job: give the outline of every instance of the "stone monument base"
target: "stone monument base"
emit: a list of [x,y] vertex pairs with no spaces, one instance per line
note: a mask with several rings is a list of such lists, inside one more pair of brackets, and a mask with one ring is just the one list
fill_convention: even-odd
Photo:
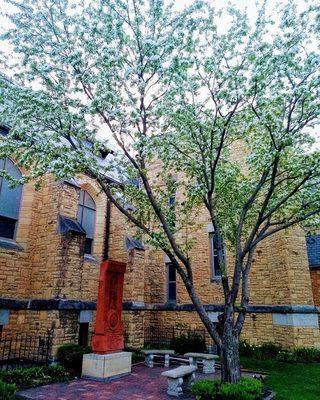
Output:
[[82,377],[85,378],[100,381],[106,381],[129,374],[131,373],[132,353],[128,352],[114,352],[116,353],[102,354],[97,354],[93,353],[89,354],[85,354],[83,357],[82,372]]

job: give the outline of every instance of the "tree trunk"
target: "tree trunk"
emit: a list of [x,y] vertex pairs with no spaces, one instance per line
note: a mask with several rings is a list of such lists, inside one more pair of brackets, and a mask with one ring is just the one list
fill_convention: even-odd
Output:
[[235,333],[232,321],[233,319],[230,314],[229,317],[225,321],[223,328],[222,337],[221,336],[222,343],[220,347],[221,373],[221,381],[226,382],[235,383],[239,381],[241,377],[240,363],[239,350],[239,339],[237,333]]

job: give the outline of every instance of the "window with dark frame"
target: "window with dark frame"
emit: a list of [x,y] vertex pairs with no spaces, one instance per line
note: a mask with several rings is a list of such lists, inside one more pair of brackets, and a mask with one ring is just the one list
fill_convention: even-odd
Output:
[[218,245],[216,237],[216,236],[213,232],[209,234],[210,246],[210,255],[211,275],[212,279],[219,278],[221,277],[221,270],[219,265],[218,254]]
[[83,347],[84,347],[88,346],[89,336],[89,323],[79,323],[79,331],[78,344]]
[[78,221],[86,232],[85,249],[85,254],[92,254],[93,250],[93,246],[95,227],[96,211],[96,207],[95,203],[93,199],[88,192],[82,189],[80,192],[77,219]]
[[[0,177],[0,237],[8,239],[14,239],[18,220],[19,220],[19,215],[22,192],[22,184],[10,187],[10,182],[4,177]],[[21,179],[22,175],[18,167],[8,158],[4,159],[0,159],[0,170],[7,172],[11,177],[17,180]]]
[[176,270],[171,262],[166,264],[167,268],[167,301],[170,302],[176,302]]

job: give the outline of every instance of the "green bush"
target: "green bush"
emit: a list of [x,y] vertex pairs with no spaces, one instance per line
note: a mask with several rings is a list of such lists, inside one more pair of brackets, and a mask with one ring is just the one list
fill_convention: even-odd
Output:
[[70,344],[65,344],[58,348],[57,357],[59,363],[69,371],[78,375],[81,373],[82,363],[82,359],[84,354],[91,353],[92,351],[90,347],[83,347],[72,343],[68,343]]
[[44,369],[45,374],[51,378],[51,382],[64,382],[69,380],[70,379],[70,375],[69,374],[63,366],[59,365],[49,365],[51,366],[47,366],[43,367]]
[[44,366],[42,367],[20,368],[2,372],[1,373],[0,377],[3,382],[11,384],[14,384],[20,388],[34,387],[51,383],[58,382],[62,382],[67,381],[70,377],[66,370],[61,366]]
[[293,353],[295,352],[291,351],[285,349],[281,351],[280,351],[276,358],[279,361],[289,363],[293,363],[297,362],[297,356]]
[[283,350],[282,346],[276,344],[272,342],[266,342],[259,345],[252,345],[245,341],[240,341],[239,344],[239,349],[240,355],[244,356],[253,357],[257,359],[274,358],[279,354],[279,352]]
[[267,342],[260,345],[252,345],[245,341],[240,341],[239,345],[239,349],[240,355],[262,360],[267,358],[276,359],[279,361],[291,363],[297,362],[304,363],[320,362],[320,349],[304,347],[300,347],[293,349],[286,349],[281,346],[271,342]]
[[192,392],[196,400],[255,400],[259,399],[262,395],[263,391],[263,386],[262,382],[256,379],[242,378],[239,382],[234,384],[228,383],[222,383],[216,380],[202,380],[195,383],[192,388]]
[[263,386],[262,382],[256,379],[243,378],[237,383],[233,384],[229,383],[225,383],[221,384],[217,398],[221,400],[254,400],[258,399],[262,396],[263,390]]
[[188,352],[198,352],[202,353],[206,351],[206,346],[204,337],[196,332],[188,331],[187,334],[183,334],[179,336],[172,339],[170,344],[170,348],[174,350],[175,350],[176,353],[180,354],[184,354]]
[[251,344],[244,340],[240,340],[242,341],[239,341],[239,351],[240,355],[248,357],[250,357],[254,356],[255,348],[255,346]]
[[42,382],[47,383],[46,376],[44,372],[43,367],[32,367],[30,368],[22,368],[10,370],[1,373],[1,378],[4,382],[9,383],[16,384],[19,388],[32,387],[36,386],[41,385]]
[[297,363],[295,362],[304,363],[320,362],[320,350],[315,348],[299,347],[298,348],[291,350],[287,350],[285,349],[280,352],[279,353],[276,358],[279,361],[291,363]]
[[210,380],[201,380],[196,382],[195,382],[193,386],[192,387],[192,392],[195,397],[196,400],[210,400],[214,399],[218,392],[221,384],[220,381],[214,380],[216,381]]
[[2,381],[0,381],[0,399],[3,400],[14,400],[15,398],[15,393],[17,389],[15,384],[9,384]]
[[312,362],[320,362],[320,349],[316,348],[300,347],[296,348],[293,352],[295,355],[298,363],[299,362],[309,363]]
[[255,350],[257,357],[257,358],[261,359],[270,358],[276,358],[280,351],[282,351],[282,346],[276,344],[272,342],[266,342],[259,345],[257,345]]
[[145,358],[144,354],[143,354],[139,351],[137,351],[132,353],[132,364],[135,364],[140,362],[144,360]]

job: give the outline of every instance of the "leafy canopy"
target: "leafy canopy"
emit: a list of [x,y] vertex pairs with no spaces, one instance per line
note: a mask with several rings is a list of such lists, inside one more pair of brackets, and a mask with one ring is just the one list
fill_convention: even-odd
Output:
[[[266,2],[260,3],[255,23],[234,7],[218,12],[200,0],[179,12],[174,12],[174,6],[162,0],[104,0],[100,1],[64,0],[9,1],[17,10],[9,16],[12,27],[2,35],[3,43],[9,42],[12,47],[12,56],[2,57],[2,71],[10,73],[12,80],[0,75],[0,120],[11,127],[10,136],[0,142],[0,158],[12,154],[17,162],[30,168],[27,179],[39,180],[48,171],[60,179],[85,172],[97,178],[103,189],[120,210],[157,246],[183,259],[181,254],[190,250],[196,237],[196,219],[206,208],[208,217],[238,255],[245,256],[269,234],[306,220],[315,227],[319,222],[320,195],[319,188],[320,163],[319,152],[313,146],[319,120],[319,4],[306,2],[285,2],[277,6],[278,24],[268,15]],[[108,184],[103,177],[113,175],[126,185]],[[103,165],[97,157],[111,151]],[[221,25],[226,24],[225,13],[230,23],[221,33]]]

